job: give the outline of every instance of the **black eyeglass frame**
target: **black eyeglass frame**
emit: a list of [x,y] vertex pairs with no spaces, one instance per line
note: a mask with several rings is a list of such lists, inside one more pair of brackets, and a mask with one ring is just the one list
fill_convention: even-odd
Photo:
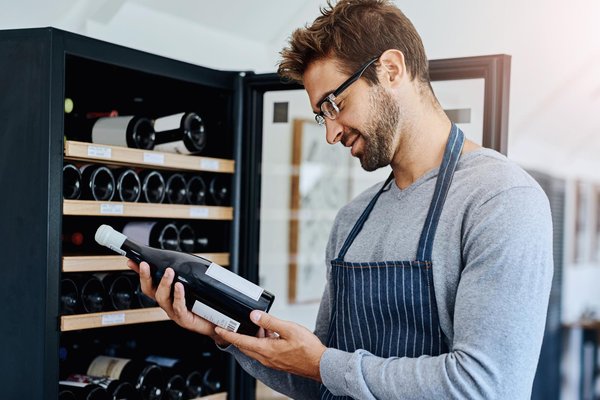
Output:
[[317,107],[321,111],[315,115],[315,120],[319,126],[323,126],[325,122],[325,117],[332,119],[335,119],[335,115],[331,116],[326,115],[326,114],[322,107],[324,103],[329,102],[332,106],[336,113],[340,112],[339,108],[335,102],[336,98],[345,90],[351,85],[359,79],[370,65],[371,65],[381,57],[377,56],[372,58],[362,66],[336,89],[321,100],[317,103]]

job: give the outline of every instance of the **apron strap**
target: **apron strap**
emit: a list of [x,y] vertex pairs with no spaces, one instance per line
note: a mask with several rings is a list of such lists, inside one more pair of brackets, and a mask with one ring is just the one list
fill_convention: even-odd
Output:
[[432,254],[433,243],[441,212],[461,154],[464,142],[464,133],[453,123],[451,130],[436,183],[434,194],[422,232],[419,242],[417,254],[417,260],[423,261],[427,261],[431,260]]
[[371,200],[368,205],[362,213],[358,220],[347,237],[341,249],[337,258],[339,260],[343,260],[348,249],[352,243],[354,239],[359,233],[378,199],[381,194],[390,188],[385,189],[394,177],[393,170],[388,177],[385,182],[376,194]]

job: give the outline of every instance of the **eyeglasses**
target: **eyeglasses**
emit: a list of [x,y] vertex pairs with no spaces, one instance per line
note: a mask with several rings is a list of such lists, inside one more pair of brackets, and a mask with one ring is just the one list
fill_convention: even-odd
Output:
[[340,111],[338,106],[335,101],[338,96],[352,84],[360,78],[369,66],[375,62],[380,57],[378,56],[371,59],[361,67],[335,90],[320,101],[317,106],[321,111],[315,115],[315,120],[319,126],[323,126],[325,123],[325,117],[335,121]]

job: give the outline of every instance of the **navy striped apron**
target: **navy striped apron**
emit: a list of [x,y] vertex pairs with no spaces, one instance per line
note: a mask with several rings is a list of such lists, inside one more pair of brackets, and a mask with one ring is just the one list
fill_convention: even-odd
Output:
[[[362,228],[381,193],[388,190],[393,177],[392,173],[370,202],[350,232],[336,259],[331,261],[332,275],[333,305],[326,346],[349,352],[363,349],[379,357],[417,357],[423,355],[435,356],[448,352],[448,347],[440,327],[435,298],[432,269],[432,254],[433,242],[440,215],[464,144],[464,133],[453,123],[438,175],[433,196],[419,242],[416,261],[345,262],[344,258],[348,249]],[[321,384],[320,399],[340,399],[349,397],[334,396]]]

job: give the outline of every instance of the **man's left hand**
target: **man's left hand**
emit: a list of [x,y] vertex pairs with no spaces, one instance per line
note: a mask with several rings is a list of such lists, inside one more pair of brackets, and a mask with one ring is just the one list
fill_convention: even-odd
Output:
[[313,379],[321,382],[319,366],[320,360],[326,348],[314,334],[299,324],[281,320],[261,311],[254,310],[250,315],[252,321],[267,333],[262,337],[253,337],[228,331],[218,327],[214,331],[226,341],[231,343],[240,349],[243,353],[268,367]]

